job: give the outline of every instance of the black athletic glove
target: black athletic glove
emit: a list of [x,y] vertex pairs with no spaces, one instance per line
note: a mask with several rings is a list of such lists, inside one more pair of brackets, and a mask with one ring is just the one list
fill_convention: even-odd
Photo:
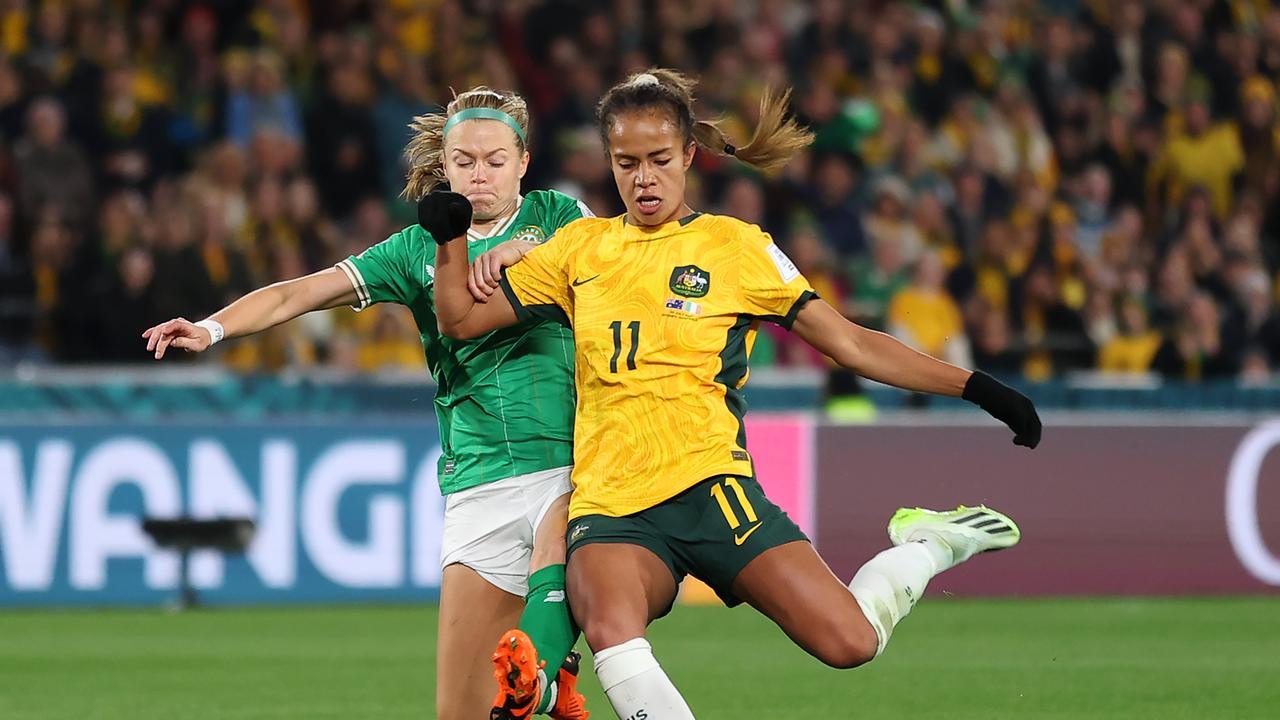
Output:
[[1031,400],[1021,393],[981,371],[974,371],[966,384],[962,394],[963,399],[975,404],[1012,429],[1015,434],[1013,443],[1034,449],[1039,444],[1042,432],[1041,421]]
[[419,201],[417,211],[419,224],[430,233],[437,244],[443,245],[460,236],[464,235],[470,227],[472,215],[472,205],[463,195],[445,190],[437,190],[428,194]]

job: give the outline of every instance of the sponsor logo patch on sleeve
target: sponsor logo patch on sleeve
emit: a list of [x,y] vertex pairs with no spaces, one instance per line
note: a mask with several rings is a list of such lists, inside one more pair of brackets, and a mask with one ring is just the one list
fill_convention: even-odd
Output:
[[775,243],[771,243],[766,247],[766,251],[777,268],[784,283],[788,283],[800,276],[799,270],[784,252]]

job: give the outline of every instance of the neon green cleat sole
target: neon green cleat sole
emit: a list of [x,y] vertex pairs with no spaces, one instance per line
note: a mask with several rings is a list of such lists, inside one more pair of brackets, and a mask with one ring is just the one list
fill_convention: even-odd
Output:
[[902,508],[895,512],[888,524],[888,535],[894,546],[919,540],[926,536],[938,536],[951,547],[957,563],[979,553],[1006,549],[1017,544],[1021,538],[1020,530],[1014,521],[1006,515],[983,505],[972,507],[962,505],[952,511],[936,511],[920,508]]

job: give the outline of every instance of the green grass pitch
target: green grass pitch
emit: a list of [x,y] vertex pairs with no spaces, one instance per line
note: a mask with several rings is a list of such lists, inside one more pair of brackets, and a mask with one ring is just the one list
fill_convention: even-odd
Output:
[[[826,669],[796,648],[773,626],[749,609],[681,607],[651,630],[657,654],[701,720],[857,718],[1088,718],[1231,719],[1280,717],[1280,597],[1239,599],[993,601],[928,599],[900,626],[887,653],[870,666],[850,672]],[[0,612],[0,719],[67,718],[102,720],[149,718],[429,718],[434,708],[434,607],[391,607],[226,609],[171,615],[158,611]],[[595,718],[614,717],[589,671],[583,684]]]

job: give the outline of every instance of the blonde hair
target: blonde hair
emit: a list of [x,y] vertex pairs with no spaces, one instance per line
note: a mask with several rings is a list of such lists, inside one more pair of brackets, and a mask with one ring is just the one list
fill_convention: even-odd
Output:
[[791,88],[778,92],[768,88],[761,94],[759,119],[751,137],[745,145],[735,146],[721,128],[718,120],[698,120],[693,111],[696,80],[677,71],[663,68],[654,68],[633,75],[607,92],[597,106],[596,114],[600,132],[607,148],[609,141],[608,134],[616,116],[624,112],[653,107],[666,107],[673,112],[687,143],[694,142],[717,155],[734,157],[745,164],[762,171],[769,171],[781,167],[813,141],[814,135],[788,116]]
[[[484,86],[478,86],[455,96],[448,105],[444,114],[428,114],[415,117],[408,126],[415,133],[405,148],[405,157],[409,168],[402,197],[411,201],[417,201],[439,186],[447,183],[444,168],[444,127],[449,118],[460,111],[475,108],[487,108],[499,110],[511,116],[527,135],[529,131],[529,113],[526,101],[516,93],[495,90]],[[525,142],[513,132],[518,151],[522,153],[526,150]]]

